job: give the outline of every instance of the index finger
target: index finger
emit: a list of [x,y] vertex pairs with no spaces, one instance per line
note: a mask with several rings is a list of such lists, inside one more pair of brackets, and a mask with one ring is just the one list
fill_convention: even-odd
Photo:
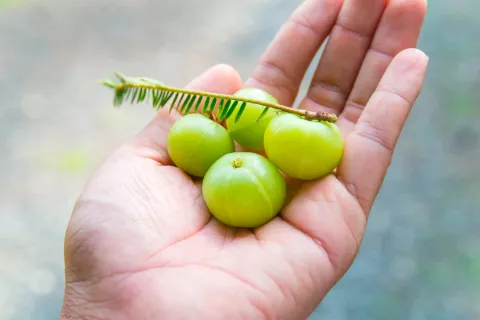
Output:
[[287,106],[292,105],[296,97],[303,78],[312,60],[333,27],[344,0],[305,0],[300,6],[290,17],[280,30],[260,60],[253,73],[245,85],[262,89],[270,93],[282,104]]

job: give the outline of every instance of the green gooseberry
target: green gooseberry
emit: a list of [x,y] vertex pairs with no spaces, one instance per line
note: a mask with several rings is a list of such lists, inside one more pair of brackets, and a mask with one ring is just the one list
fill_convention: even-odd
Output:
[[269,159],[283,172],[290,177],[302,180],[311,180],[323,177],[331,173],[338,165],[343,155],[344,147],[344,141],[341,133],[338,127],[333,123],[322,121],[311,121],[292,114],[283,114],[271,120],[265,132],[265,151]]
[[235,145],[227,130],[222,126],[210,119],[200,114],[188,114],[179,119],[171,128],[169,132],[167,146],[169,155],[174,164],[185,172],[193,176],[199,177],[203,177],[213,163],[224,155],[235,151]]
[[282,208],[286,197],[286,183],[281,173],[268,159],[258,154],[247,152],[235,152],[223,156],[212,165],[205,176],[202,186],[204,200],[212,215],[221,222],[232,227],[254,228],[263,225],[276,216]]

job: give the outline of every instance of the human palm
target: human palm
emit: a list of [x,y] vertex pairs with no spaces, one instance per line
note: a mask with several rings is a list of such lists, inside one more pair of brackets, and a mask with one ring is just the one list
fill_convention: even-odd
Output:
[[[202,199],[201,182],[191,178],[173,165],[166,150],[167,131],[179,116],[162,110],[139,135],[116,150],[97,171],[78,200],[68,228],[65,242],[66,282],[62,319],[305,319],[352,264],[360,245],[369,212],[389,165],[395,145],[409,111],[421,89],[428,59],[420,51],[410,48],[415,46],[425,13],[425,1],[377,0],[328,1],[308,0],[301,5],[279,32],[245,86],[259,87],[271,93],[284,105],[292,105],[309,63],[326,37],[331,36],[300,108],[338,113],[338,124],[345,138],[345,153],[337,170],[327,177],[311,182],[288,180],[288,200],[282,212],[266,225],[253,229],[229,228],[212,218]],[[236,71],[224,64],[212,68],[188,85],[193,89],[232,94],[244,86]]]

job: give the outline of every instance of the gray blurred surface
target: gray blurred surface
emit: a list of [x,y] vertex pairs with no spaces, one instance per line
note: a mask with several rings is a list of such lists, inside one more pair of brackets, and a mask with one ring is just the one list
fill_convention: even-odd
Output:
[[[63,235],[74,202],[91,172],[117,145],[140,130],[154,114],[147,106],[136,106],[115,110],[111,106],[111,92],[94,82],[114,72],[157,78],[175,86],[182,86],[211,65],[224,62],[234,65],[245,79],[279,27],[300,2],[283,0],[204,1],[102,0],[91,1],[29,0],[0,0],[0,227],[0,319],[58,319],[63,293]],[[425,87],[401,137],[392,166],[372,213],[362,249],[353,267],[310,319],[374,319],[447,320],[480,318],[480,125],[480,44],[478,40],[480,8],[477,0],[432,0],[419,46],[430,56],[430,65]]]

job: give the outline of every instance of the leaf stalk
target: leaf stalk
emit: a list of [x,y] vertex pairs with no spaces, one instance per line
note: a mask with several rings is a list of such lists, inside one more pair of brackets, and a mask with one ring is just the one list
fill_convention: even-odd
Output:
[[[265,107],[257,122],[265,115],[269,108],[275,109],[279,111],[297,115],[309,120],[325,121],[335,123],[338,117],[334,114],[323,112],[314,112],[306,110],[296,109],[279,104],[248,98],[236,96],[179,88],[168,86],[156,80],[147,78],[135,78],[129,77],[117,72],[115,74],[118,81],[106,80],[101,81],[100,83],[115,90],[115,94],[114,105],[117,106],[131,98],[131,103],[136,102],[143,102],[148,96],[150,90],[152,94],[153,105],[158,109],[162,107],[174,96],[173,106],[171,104],[170,112],[179,96],[177,109],[182,113],[188,113],[196,100],[195,107],[196,111],[202,99],[206,99],[206,105],[203,110],[213,112],[216,102],[220,101],[220,108],[218,118],[222,120],[229,118],[238,104],[238,102],[243,102],[235,120],[237,121],[244,108],[246,103],[261,105]],[[210,109],[206,109],[210,100],[212,102]]]

